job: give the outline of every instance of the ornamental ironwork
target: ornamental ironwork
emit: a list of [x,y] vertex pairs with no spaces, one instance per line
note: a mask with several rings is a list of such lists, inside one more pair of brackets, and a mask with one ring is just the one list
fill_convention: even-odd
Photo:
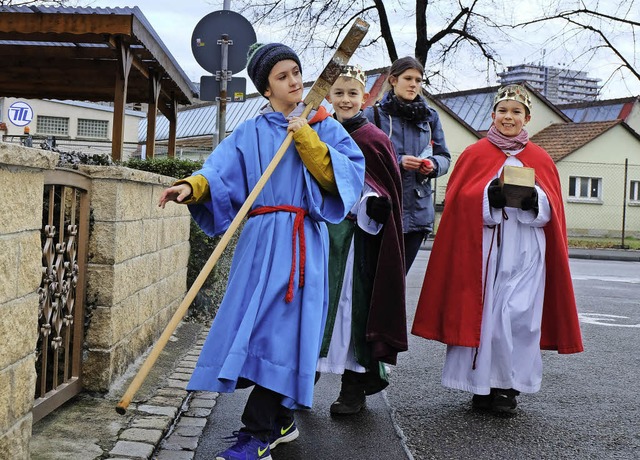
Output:
[[39,336],[36,353],[36,363],[37,377],[34,410],[34,420],[39,419],[81,390],[81,362],[83,331],[84,280],[89,213],[88,194],[88,179],[74,172],[57,170],[48,174],[45,179],[43,208],[42,247],[42,276],[39,290],[39,311],[38,318]]

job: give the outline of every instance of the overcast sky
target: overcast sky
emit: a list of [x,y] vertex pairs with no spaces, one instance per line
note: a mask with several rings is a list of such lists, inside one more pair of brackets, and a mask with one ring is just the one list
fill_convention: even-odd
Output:
[[[193,30],[202,18],[212,12],[223,8],[223,0],[187,0],[177,3],[173,0],[85,0],[76,2],[82,5],[94,7],[138,6],[182,69],[191,80],[199,81],[201,76],[210,74],[202,69],[193,56],[190,43]],[[612,64],[603,59],[586,59],[582,62],[567,62],[567,51],[557,40],[545,41],[547,26],[534,34],[530,32],[519,42],[507,42],[502,46],[493,44],[506,65],[515,65],[527,62],[540,63],[556,67],[562,66],[587,71],[590,77],[607,79],[612,71]],[[640,95],[640,82],[628,80],[607,85],[601,94],[602,99]],[[457,73],[460,78],[453,78],[457,90],[470,89],[495,84],[495,76],[491,76],[488,81],[486,73],[470,74],[470,72]],[[404,21],[394,27],[406,27],[409,30],[394,29],[395,36],[400,55],[412,54],[415,32],[411,28],[413,21]],[[372,56],[356,59],[366,70],[389,65],[389,61],[385,54],[383,62]],[[286,42],[286,38],[266,29],[256,29],[257,40],[261,42],[282,41]],[[534,14],[525,8],[532,3],[516,2],[514,10],[521,18]],[[306,70],[313,66],[306,66],[303,58],[305,70],[305,81],[314,79],[318,76]],[[633,37],[623,42],[630,47],[639,45],[633,43]],[[247,92],[253,92],[254,88],[248,79]],[[409,38],[403,46],[402,32]],[[546,55],[542,55],[542,48],[546,49]],[[244,71],[237,76],[247,76]],[[231,0],[231,10],[235,3]],[[287,43],[294,48],[295,44]]]

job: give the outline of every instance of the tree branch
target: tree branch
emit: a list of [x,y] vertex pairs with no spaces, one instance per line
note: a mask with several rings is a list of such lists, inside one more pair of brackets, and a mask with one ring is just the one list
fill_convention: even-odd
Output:
[[398,59],[398,55],[393,38],[390,26],[388,17],[382,0],[374,0],[374,4],[379,16],[381,32],[385,42],[391,62],[393,62]]
[[597,35],[600,36],[601,40],[605,43],[607,48],[611,50],[623,63],[623,67],[627,68],[639,81],[640,79],[640,73],[633,66],[619,51],[601,30],[595,28],[589,25],[582,24],[570,19],[565,19],[569,22],[586,30],[590,30]]

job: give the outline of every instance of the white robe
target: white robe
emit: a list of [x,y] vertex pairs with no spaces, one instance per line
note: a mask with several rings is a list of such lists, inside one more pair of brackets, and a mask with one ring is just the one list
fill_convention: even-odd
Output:
[[[327,356],[319,358],[317,368],[318,372],[326,373],[343,374],[345,369],[360,373],[365,373],[366,369],[356,361],[354,348],[351,339],[353,276],[354,243],[352,237],[345,267],[344,277],[336,314],[336,317]],[[361,198],[351,209],[351,213],[357,216],[356,223],[362,230],[370,234],[375,235],[379,233],[383,226],[369,217],[366,213],[366,203],[369,197],[379,196],[371,187],[365,184]]]
[[[533,212],[508,207],[504,208],[509,219],[503,219],[502,210],[490,208],[486,192],[485,188],[483,207],[483,278],[486,282],[479,349],[448,345],[441,383],[445,386],[478,394],[489,394],[491,388],[513,389],[527,393],[533,393],[539,390],[542,378],[542,364],[540,348],[541,324],[545,282],[545,259],[546,241],[543,227],[549,222],[551,215],[549,202],[543,190],[537,186],[539,211],[537,217]],[[504,165],[522,166],[516,154],[507,157]],[[498,228],[501,232],[500,243],[498,247]]]

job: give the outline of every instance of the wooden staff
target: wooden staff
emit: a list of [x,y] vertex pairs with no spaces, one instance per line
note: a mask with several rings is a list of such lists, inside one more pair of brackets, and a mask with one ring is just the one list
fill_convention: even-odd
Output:
[[[124,414],[133,397],[140,387],[173,333],[181,321],[198,292],[202,286],[235,232],[248,213],[251,207],[285,153],[293,139],[293,133],[289,132],[285,139],[224,234],[173,316],[116,407],[116,411],[120,414]],[[332,58],[316,81],[303,101],[306,106],[301,116],[306,118],[312,109],[317,109],[342,70],[342,66],[346,65],[368,31],[369,24],[358,17]]]

